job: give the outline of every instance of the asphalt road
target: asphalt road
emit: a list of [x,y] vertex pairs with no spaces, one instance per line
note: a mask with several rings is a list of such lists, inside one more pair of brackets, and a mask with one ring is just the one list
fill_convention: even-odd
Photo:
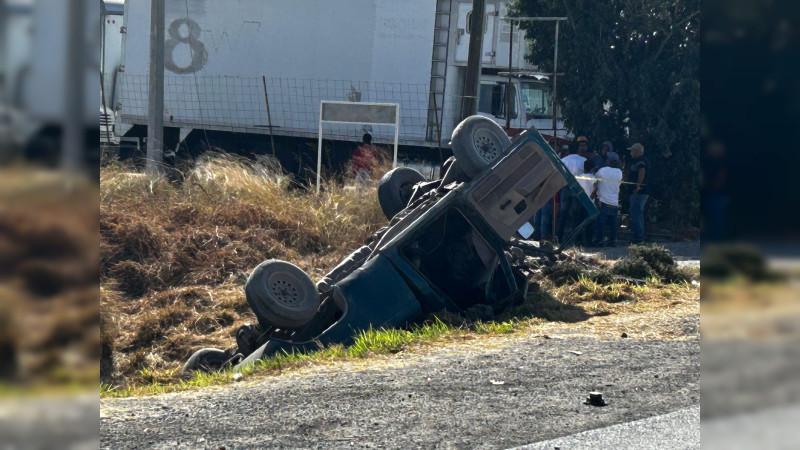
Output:
[[[247,447],[360,448],[509,448],[669,413],[699,405],[700,348],[698,338],[681,341],[606,340],[523,337],[506,340],[501,346],[477,349],[467,343],[422,356],[395,355],[383,364],[329,368],[306,374],[290,374],[193,392],[142,398],[101,400],[101,448],[243,448]],[[601,390],[609,403],[605,408],[582,404],[589,391]]]
[[605,449],[626,450],[659,450],[700,449],[700,406],[695,406],[662,415],[583,432],[572,435],[519,447],[518,450],[552,450],[556,449],[583,450]]

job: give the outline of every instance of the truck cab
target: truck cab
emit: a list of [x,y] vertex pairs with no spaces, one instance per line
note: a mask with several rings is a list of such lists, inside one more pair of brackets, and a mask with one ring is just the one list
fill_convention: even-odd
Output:
[[[482,75],[478,99],[478,114],[492,119],[504,128],[509,135],[513,136],[534,126],[548,142],[554,134],[553,130],[552,109],[552,85],[546,76],[538,76],[512,77],[510,90],[508,77],[499,75]],[[555,135],[560,139],[569,139],[573,136],[565,129],[559,110],[556,122]],[[512,97],[510,115],[507,111],[508,106],[507,94]],[[506,130],[507,122],[510,126]]]

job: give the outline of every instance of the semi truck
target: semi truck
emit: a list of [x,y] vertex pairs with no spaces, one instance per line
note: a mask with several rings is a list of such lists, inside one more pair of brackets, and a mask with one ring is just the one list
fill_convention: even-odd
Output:
[[[471,28],[472,1],[450,0],[343,0],[335,2],[308,0],[289,2],[273,0],[244,0],[226,1],[194,0],[190,2],[167,1],[165,16],[165,153],[175,148],[210,147],[255,153],[293,149],[314,151],[320,131],[320,102],[325,101],[399,103],[399,143],[403,152],[432,155],[431,149],[448,148],[451,133],[460,120]],[[510,133],[535,126],[548,139],[553,133],[551,84],[547,75],[535,73],[536,68],[526,60],[525,33],[502,19],[507,15],[508,1],[486,1],[481,77],[478,104],[479,114],[493,119]],[[150,1],[128,0],[124,6],[121,61],[111,91],[117,133],[124,137],[146,137],[150,34]],[[376,143],[391,143],[396,136],[391,126],[325,123],[321,133],[331,144],[359,142],[367,131]],[[561,138],[568,136],[559,119],[554,133]]]

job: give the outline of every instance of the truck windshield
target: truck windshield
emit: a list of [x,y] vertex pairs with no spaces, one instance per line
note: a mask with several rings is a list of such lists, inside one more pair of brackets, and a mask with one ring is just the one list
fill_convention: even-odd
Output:
[[[523,103],[528,121],[535,118],[539,119],[552,118],[552,90],[550,86],[539,83],[527,82],[520,83]],[[559,110],[559,119],[561,115]]]

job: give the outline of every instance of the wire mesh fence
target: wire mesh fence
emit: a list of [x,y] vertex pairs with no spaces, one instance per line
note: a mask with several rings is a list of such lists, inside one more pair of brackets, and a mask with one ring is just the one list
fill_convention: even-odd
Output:
[[[461,104],[461,97],[448,96],[431,103],[430,85],[426,84],[394,83],[387,82],[222,76],[177,75],[164,77],[165,126],[210,129],[238,132],[269,133],[270,121],[275,135],[314,137],[318,136],[320,104],[321,100],[363,102],[400,103],[400,139],[404,144],[435,144],[439,128],[442,127],[442,140],[446,143],[454,125],[447,117],[454,117]],[[122,106],[121,114],[124,120],[145,123],[147,115],[148,76],[126,74],[122,82],[121,98]],[[393,126],[378,126],[331,124],[325,123],[322,128],[325,139],[360,140],[364,132],[370,132],[378,143],[393,141]],[[430,114],[435,102],[437,115]]]

